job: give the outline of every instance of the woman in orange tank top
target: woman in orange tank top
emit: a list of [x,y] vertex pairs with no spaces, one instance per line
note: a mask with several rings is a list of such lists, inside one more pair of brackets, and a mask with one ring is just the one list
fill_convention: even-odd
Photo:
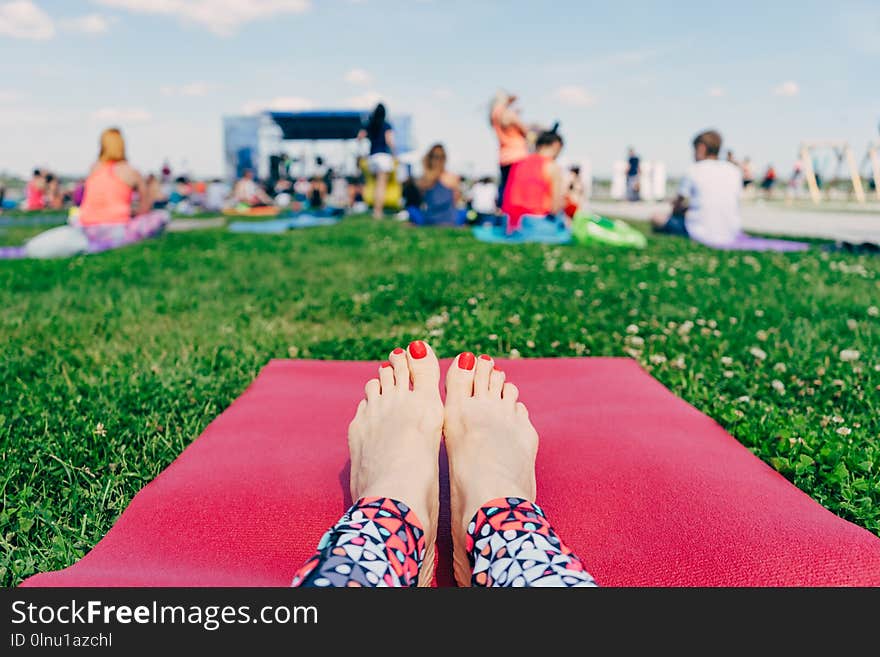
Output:
[[109,225],[125,225],[132,219],[132,203],[133,191],[137,189],[139,197],[139,214],[146,214],[153,206],[145,184],[139,173],[129,165],[126,159],[124,139],[118,129],[112,128],[104,131],[101,136],[98,161],[93,167],[85,183],[84,197],[79,212],[79,222],[82,226]]
[[498,185],[498,197],[497,204],[500,208],[504,195],[504,190],[513,166],[524,159],[529,153],[527,138],[527,128],[522,122],[513,106],[517,97],[500,90],[493,100],[490,111],[490,123],[496,134],[499,144],[499,157],[500,175]]
[[[84,195],[77,217],[68,225],[55,227],[32,238],[22,246],[0,247],[0,259],[67,257],[84,253],[96,253],[132,244],[161,234],[171,217],[163,210],[151,210],[153,201],[141,176],[126,162],[124,141],[118,129],[109,129],[102,132],[100,154],[86,181]],[[131,217],[133,192],[136,188],[139,194],[139,214]]]

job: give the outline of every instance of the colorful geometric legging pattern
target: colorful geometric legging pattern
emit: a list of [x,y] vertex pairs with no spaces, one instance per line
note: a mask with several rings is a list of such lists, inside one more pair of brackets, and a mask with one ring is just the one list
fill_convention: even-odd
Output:
[[[405,504],[389,498],[362,498],[321,539],[316,554],[303,565],[294,577],[292,585],[308,587],[392,587],[415,586],[425,551],[424,533],[416,516]],[[539,506],[520,498],[498,498],[481,507],[468,527],[467,547],[472,569],[472,585],[484,587],[589,587],[597,585],[581,562],[557,536]]]

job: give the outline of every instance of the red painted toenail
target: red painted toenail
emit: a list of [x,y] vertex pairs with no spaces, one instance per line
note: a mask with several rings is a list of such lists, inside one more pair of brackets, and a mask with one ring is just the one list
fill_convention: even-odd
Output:
[[393,350],[393,352],[394,354],[399,355],[404,353],[404,349],[398,347]]
[[415,359],[419,359],[424,358],[427,354],[427,347],[424,342],[420,341],[414,341],[409,344],[409,351],[411,355]]
[[487,361],[491,361],[492,360],[491,356],[484,354],[483,353],[480,357],[480,359]]
[[493,368],[494,371],[498,371],[498,372],[502,371],[500,367],[496,365]]
[[473,353],[469,352],[464,352],[459,355],[458,360],[458,364],[461,369],[468,370],[473,370],[475,363],[475,357]]
[[391,367],[391,363],[386,361],[381,364],[380,367],[383,368]]

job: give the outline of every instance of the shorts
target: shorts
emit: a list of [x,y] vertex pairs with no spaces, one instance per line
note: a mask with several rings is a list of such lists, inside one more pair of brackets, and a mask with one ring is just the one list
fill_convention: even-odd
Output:
[[390,153],[376,153],[369,156],[368,163],[370,172],[374,174],[383,173],[391,173],[394,169],[394,159]]
[[688,237],[688,233],[684,215],[678,214],[674,214],[669,217],[666,223],[662,226],[654,228],[656,232],[666,234],[684,237]]

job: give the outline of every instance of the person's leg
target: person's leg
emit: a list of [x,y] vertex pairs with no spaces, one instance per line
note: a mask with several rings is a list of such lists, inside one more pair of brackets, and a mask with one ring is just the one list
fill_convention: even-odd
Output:
[[444,430],[449,461],[455,578],[461,586],[596,586],[595,582],[578,559],[556,535],[541,509],[535,504],[536,488],[535,471],[538,437],[525,406],[518,401],[518,388],[505,380],[505,372],[495,367],[491,357],[465,353],[458,356],[447,373]]
[[498,194],[496,203],[496,207],[500,210],[503,204],[504,194],[510,171],[512,165],[508,164],[509,165],[500,165],[500,173],[498,187]]
[[170,214],[162,210],[153,210],[153,211],[133,217],[125,227],[125,241],[128,243],[158,236],[165,228],[170,220]]
[[408,206],[407,210],[409,217],[410,222],[415,225],[419,225],[420,226],[425,224],[425,219],[424,215],[419,207],[413,206]]
[[320,541],[316,553],[294,576],[293,586],[333,587],[348,586],[428,586],[433,578],[439,499],[438,457],[443,419],[443,409],[439,391],[439,364],[433,351],[422,341],[410,343],[407,350],[395,349],[379,369],[379,377],[366,382],[365,395],[349,428],[349,446],[351,457],[351,495],[355,503]]
[[380,171],[375,174],[376,178],[375,182],[373,216],[374,218],[379,219],[383,217],[384,213],[385,198],[389,174],[384,171]]
[[673,213],[669,217],[664,219],[661,215],[654,215],[651,220],[654,232],[687,238],[689,237],[686,226],[685,218],[683,214],[677,214]]

